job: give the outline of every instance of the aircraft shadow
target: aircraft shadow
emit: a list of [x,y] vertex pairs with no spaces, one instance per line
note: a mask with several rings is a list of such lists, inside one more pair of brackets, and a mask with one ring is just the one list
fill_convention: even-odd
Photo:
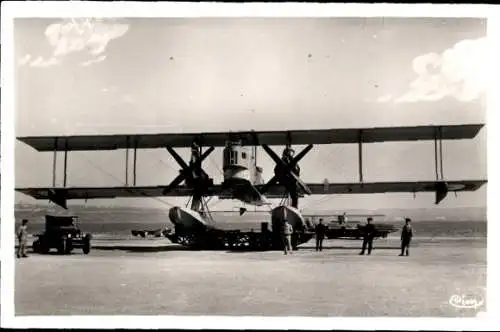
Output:
[[122,245],[116,245],[114,246],[94,246],[93,249],[105,251],[113,251],[117,250],[122,251],[139,253],[140,252],[157,252],[178,251],[199,251],[194,249],[186,247],[180,246],[167,245],[163,246],[144,246]]
[[[222,249],[200,249],[174,245],[156,246],[144,246],[122,245],[115,245],[111,246],[96,246],[92,247],[93,250],[106,251],[121,251],[133,253],[151,253],[158,252],[181,251],[191,252],[204,251],[214,251],[238,254],[239,253],[259,252],[276,251],[281,251],[281,249],[271,249],[263,250],[265,249],[239,248],[234,248],[230,249],[226,248]],[[355,250],[360,250],[361,246],[357,247],[349,246],[323,246],[323,250],[344,250],[348,249]],[[373,249],[400,250],[400,247],[392,246],[373,246]],[[297,251],[310,250],[315,251],[315,245],[311,245],[309,246],[300,246]],[[66,255],[84,255],[81,250],[77,249]],[[43,255],[59,256],[62,255],[55,251],[51,251]],[[38,253],[34,253],[32,250],[28,250],[28,253],[38,255]]]
[[[358,246],[322,246],[323,250],[328,249],[334,249],[338,250],[343,249],[361,250],[362,246],[361,244],[358,248]],[[380,249],[395,250],[399,250],[402,248],[395,246],[381,246],[373,245],[372,249]],[[299,247],[299,250],[303,249],[314,250],[317,248],[313,245],[309,246],[303,246]]]

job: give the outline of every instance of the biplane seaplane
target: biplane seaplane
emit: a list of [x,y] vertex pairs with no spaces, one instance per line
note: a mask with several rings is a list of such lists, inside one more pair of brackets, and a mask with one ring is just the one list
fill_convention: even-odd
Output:
[[[380,217],[385,217],[385,215],[379,214],[345,214],[324,214],[304,215],[304,217],[314,223],[314,220],[320,218],[330,218],[330,220],[326,220],[325,224],[327,227],[326,238],[331,239],[361,239],[363,236],[363,230],[366,220],[370,217],[373,219]],[[398,229],[395,225],[388,223],[374,222],[375,230],[374,238],[386,238],[389,234],[397,231]]]
[[[294,229],[292,240],[294,247],[310,240],[314,235],[311,225],[307,225],[298,207],[299,198],[308,195],[399,193],[435,192],[437,205],[447,196],[448,192],[475,191],[484,184],[486,180],[445,180],[442,173],[442,140],[473,139],[481,129],[483,124],[462,125],[329,129],[226,132],[149,134],[119,135],[18,137],[19,140],[39,151],[54,151],[53,187],[17,188],[17,191],[39,200],[48,200],[66,209],[68,199],[99,199],[123,197],[143,197],[178,196],[191,197],[191,207],[175,206],[170,209],[168,215],[175,228],[166,235],[172,242],[198,248],[213,249],[232,247],[243,241],[248,246],[252,234],[222,230],[210,222],[211,215],[206,205],[206,197],[217,197],[221,199],[235,199],[251,205],[261,206],[270,205],[269,199],[286,198],[288,202],[272,208],[270,212],[272,229],[268,230],[267,223],[263,223],[260,235],[252,247],[265,248],[282,248],[279,233],[283,220],[287,219]],[[394,182],[363,182],[363,164],[362,151],[363,143],[413,141],[434,139],[436,171],[436,181]],[[305,183],[300,177],[299,163],[315,144],[358,144],[359,155],[359,182],[345,183]],[[67,187],[67,160],[69,151],[114,150],[125,149],[125,186],[115,187]],[[181,168],[178,176],[168,185],[150,186],[137,186],[136,181],[137,149],[167,149]],[[217,185],[203,169],[201,164],[216,147],[223,147],[223,182]],[[262,178],[262,169],[256,165],[256,146],[261,146],[276,164],[273,177],[265,183]],[[64,151],[64,182],[62,187],[55,185],[57,151]],[[191,159],[187,164],[174,149],[191,147]],[[133,150],[133,184],[128,184],[129,150]],[[281,158],[270,146],[285,146]],[[292,145],[308,145],[295,155]],[[441,176],[438,175],[438,164],[441,164]]]

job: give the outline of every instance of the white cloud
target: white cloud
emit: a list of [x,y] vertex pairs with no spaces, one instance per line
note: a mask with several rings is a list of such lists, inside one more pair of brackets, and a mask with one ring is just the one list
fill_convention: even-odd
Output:
[[128,25],[124,24],[108,24],[98,20],[92,21],[87,19],[83,22],[79,22],[74,19],[70,19],[59,23],[55,23],[48,26],[45,31],[45,35],[52,49],[52,56],[47,60],[40,56],[34,60],[30,62],[32,56],[28,54],[19,60],[19,65],[24,65],[28,64],[32,67],[42,68],[52,66],[60,63],[61,59],[70,54],[75,53],[83,52],[87,53],[89,59],[80,63],[81,66],[87,66],[101,62],[105,60],[107,56],[104,54],[110,41],[122,37],[128,30]]
[[82,62],[80,65],[83,66],[90,66],[92,64],[98,63],[104,61],[106,59],[106,55],[102,55],[98,57],[97,58]]
[[64,56],[76,52],[87,50],[88,54],[94,56],[98,56],[105,52],[107,46],[111,40],[122,37],[128,30],[128,25],[124,24],[108,24],[101,22],[91,22],[87,21],[83,23],[79,23],[73,20],[62,23],[56,23],[48,26],[45,33],[49,43],[53,48],[53,52],[54,56]]
[[378,98],[377,101],[380,102],[386,102],[392,99],[392,95],[390,94],[386,94],[388,95],[384,95]]
[[42,59],[44,58],[40,56],[39,57],[29,63],[30,68],[31,67],[34,67],[43,68],[55,65],[56,65],[60,62],[54,57],[52,57],[46,60]]
[[486,91],[488,68],[488,42],[486,37],[472,40],[464,40],[459,42],[452,47],[440,54],[436,53],[429,53],[418,56],[413,60],[413,69],[417,76],[410,85],[408,90],[402,95],[396,98],[379,98],[380,102],[393,101],[397,103],[406,103],[422,101],[436,101],[448,97],[452,97],[460,101],[470,101],[478,99]]
[[18,64],[19,66],[23,66],[27,64],[28,64],[31,59],[32,58],[30,54],[26,54],[26,55],[18,60]]

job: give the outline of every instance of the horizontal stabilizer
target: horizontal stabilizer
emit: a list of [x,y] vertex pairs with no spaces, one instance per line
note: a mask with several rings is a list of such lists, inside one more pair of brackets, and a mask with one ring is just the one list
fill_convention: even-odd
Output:
[[189,133],[141,134],[119,135],[92,135],[70,136],[42,136],[18,137],[17,139],[39,151],[91,151],[125,149],[129,148],[146,149],[163,148],[167,147],[175,148],[190,147],[194,141],[203,146],[224,147],[227,140],[239,140],[244,145],[282,145],[291,144],[295,145],[314,144],[346,144],[362,142],[367,143],[405,141],[430,140],[441,138],[445,140],[460,139],[473,139],[485,124],[465,124],[463,125],[438,125],[403,127],[347,128],[299,130],[224,132]]
[[[123,198],[192,196],[193,190],[184,186],[179,186],[174,188],[165,194],[163,193],[165,186],[143,186],[141,187],[80,187],[58,188],[47,187],[37,188],[16,188],[16,191],[32,197],[39,200],[49,200],[66,209],[66,200],[71,199],[102,199]],[[417,182],[384,182],[362,183],[306,183],[313,195],[346,194],[404,193],[405,192],[413,193],[420,192],[442,192],[437,196],[443,199],[446,195],[442,195],[443,189],[443,182],[437,181],[421,181]],[[475,191],[488,181],[485,180],[466,180],[462,181],[446,181],[446,192]],[[286,193],[286,189],[280,185],[271,185],[266,193],[266,198],[283,198]],[[221,185],[209,186],[205,194],[207,196],[217,196],[223,193]],[[264,185],[260,185],[255,187],[259,190]],[[436,200],[437,205],[440,200]]]

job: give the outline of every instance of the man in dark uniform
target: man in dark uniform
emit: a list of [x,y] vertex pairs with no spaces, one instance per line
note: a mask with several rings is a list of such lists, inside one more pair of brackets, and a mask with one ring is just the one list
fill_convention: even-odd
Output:
[[326,231],[326,227],[323,223],[323,219],[319,219],[319,223],[317,224],[315,228],[316,246],[316,251],[322,251],[322,245],[325,235]]
[[410,244],[413,234],[413,230],[411,225],[411,221],[410,217],[405,219],[405,224],[403,227],[401,234],[401,254],[398,256],[403,256],[405,252],[405,248],[406,250],[406,256],[409,256],[409,250]]
[[26,255],[27,235],[28,237],[27,228],[28,220],[23,218],[22,223],[22,224],[18,230],[17,234],[18,242],[18,247],[17,256],[18,258],[25,257],[29,257]]
[[373,219],[370,216],[367,220],[367,223],[363,229],[363,239],[362,250],[359,255],[364,255],[366,248],[367,244],[368,246],[368,255],[370,255],[372,250],[373,240],[375,233],[375,228],[373,224],[371,223]]

